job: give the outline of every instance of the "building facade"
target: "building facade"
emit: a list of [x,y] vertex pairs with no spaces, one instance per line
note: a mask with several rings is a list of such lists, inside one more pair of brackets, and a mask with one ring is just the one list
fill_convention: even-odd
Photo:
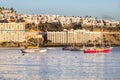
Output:
[[25,39],[25,24],[23,23],[0,23],[0,43],[3,42],[11,42],[9,41],[18,42],[23,42]]
[[101,32],[93,32],[82,30],[72,30],[70,31],[53,32],[47,32],[47,41],[48,39],[51,43],[58,44],[69,44],[74,43],[78,44],[83,43],[94,42],[95,40],[100,42],[99,43],[101,42],[102,34]]

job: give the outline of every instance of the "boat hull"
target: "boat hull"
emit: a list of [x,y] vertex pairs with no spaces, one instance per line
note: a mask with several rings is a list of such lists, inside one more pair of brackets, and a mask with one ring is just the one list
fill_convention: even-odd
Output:
[[66,50],[75,51],[80,51],[80,48],[78,47],[66,47],[62,48],[62,50]]
[[72,48],[70,47],[63,47],[62,50],[70,50]]
[[110,49],[108,48],[104,48],[106,49],[98,49],[100,50],[94,49],[86,49],[85,48],[84,53],[106,53],[110,52]]
[[46,49],[40,50],[42,49],[22,49],[22,51],[21,49],[22,53],[35,53],[44,52],[48,51]]
[[74,47],[70,49],[72,50],[70,51],[80,51],[80,48]]

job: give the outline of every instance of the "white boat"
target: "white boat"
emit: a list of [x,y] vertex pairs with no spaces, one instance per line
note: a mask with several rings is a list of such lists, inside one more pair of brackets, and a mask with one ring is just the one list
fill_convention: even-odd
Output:
[[37,53],[42,52],[46,52],[48,50],[45,49],[33,48],[34,49],[30,48],[31,49],[28,48],[26,49],[22,49],[22,53]]

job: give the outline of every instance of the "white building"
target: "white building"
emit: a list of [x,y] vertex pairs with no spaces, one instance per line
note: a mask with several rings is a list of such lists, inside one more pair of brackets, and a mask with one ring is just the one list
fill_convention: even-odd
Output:
[[21,23],[0,23],[0,42],[7,42],[11,41],[16,42],[23,42],[25,39],[25,24]]
[[96,40],[99,41],[100,41],[101,37],[102,37],[102,33],[100,32],[93,32],[82,30],[70,30],[72,31],[68,31],[54,32],[47,32],[47,39],[51,41],[51,43],[54,43],[59,44],[57,43],[62,44],[68,44],[77,43],[75,44],[84,43],[88,43],[90,40],[92,42]]

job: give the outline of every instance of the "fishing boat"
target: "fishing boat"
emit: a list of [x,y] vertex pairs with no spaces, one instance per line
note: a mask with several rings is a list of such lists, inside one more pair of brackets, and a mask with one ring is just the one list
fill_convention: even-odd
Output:
[[84,53],[106,53],[110,52],[110,48],[93,48],[89,49],[84,49]]
[[85,53],[109,53],[112,48],[110,47],[92,47],[90,48],[86,48],[82,51]]

